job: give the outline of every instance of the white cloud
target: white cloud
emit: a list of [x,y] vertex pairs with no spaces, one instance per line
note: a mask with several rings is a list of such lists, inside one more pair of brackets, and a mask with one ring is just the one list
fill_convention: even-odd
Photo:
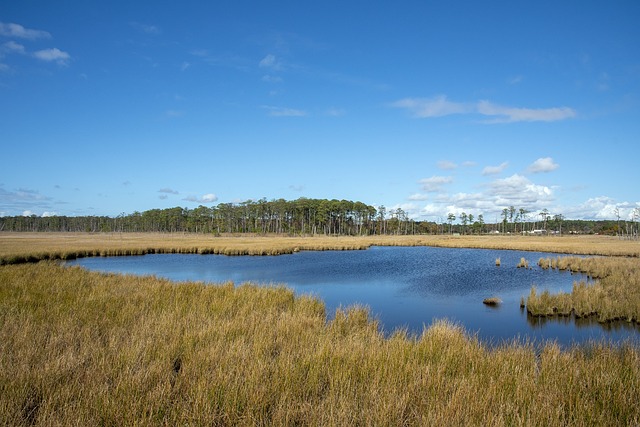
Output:
[[262,108],[268,111],[269,116],[276,117],[302,117],[307,116],[307,112],[303,110],[271,106],[262,106]]
[[267,54],[261,61],[260,59],[259,66],[261,68],[265,68],[274,70],[278,71],[283,69],[282,64],[277,60],[276,56],[272,54]]
[[181,71],[186,71],[189,67],[190,69],[191,64],[189,62],[185,61],[181,64],[180,70],[181,68]]
[[45,217],[51,217],[59,215],[55,212],[52,212],[46,211],[40,216]]
[[218,200],[218,198],[215,194],[211,193],[206,193],[208,194],[205,194],[200,197],[192,196],[188,196],[183,199],[185,201],[201,203],[212,203]]
[[24,212],[23,210],[22,216],[28,217],[29,216],[35,215],[35,213],[30,210],[25,210]]
[[452,170],[457,168],[459,166],[458,165],[450,161],[439,161],[437,165],[439,169],[446,170]]
[[7,52],[13,53],[24,54],[26,53],[25,47],[22,45],[13,41],[7,41],[9,42],[5,42],[2,46],[2,51]]
[[539,205],[549,204],[553,199],[553,194],[552,189],[546,186],[535,184],[525,177],[517,174],[515,174],[507,178],[499,179],[490,184],[491,191],[490,195],[498,206],[502,206],[513,205],[527,208]]
[[407,109],[414,117],[423,118],[429,118],[446,116],[456,114],[477,114],[494,117],[483,122],[489,124],[498,123],[531,122],[540,121],[549,122],[574,118],[577,114],[573,109],[566,107],[558,107],[542,109],[522,108],[503,106],[484,100],[474,103],[470,103],[449,101],[445,95],[441,95],[431,98],[405,98],[391,103],[390,107]]
[[175,195],[179,194],[179,192],[170,188],[168,188],[164,187],[166,188],[162,188],[157,192],[168,194],[175,194]]
[[51,34],[45,31],[32,29],[28,29],[19,24],[11,23],[4,23],[0,22],[0,35],[4,36],[21,38],[26,39],[34,40],[39,38],[43,38],[47,39],[51,38]]
[[508,166],[508,162],[504,162],[497,166],[487,166],[483,169],[482,174],[483,175],[491,175],[498,174],[504,171]]
[[427,99],[423,98],[405,98],[392,103],[391,106],[397,108],[403,108],[408,110],[412,113],[414,117],[423,118],[447,116],[447,115],[467,113],[471,112],[472,110],[469,105],[450,101],[443,95],[442,95]]
[[543,158],[540,158],[530,165],[528,169],[529,172],[534,173],[549,172],[557,169],[560,166],[556,163],[555,163],[551,157],[547,157]]
[[218,198],[215,194],[211,193],[209,193],[202,196],[201,201],[205,203],[212,203],[218,200]]
[[[621,220],[631,220],[633,216],[633,212],[636,208],[640,208],[640,202],[617,202],[613,198],[606,196],[598,196],[600,197],[591,198],[579,205],[562,209],[563,214],[566,218],[573,219],[606,220],[616,220],[618,214]],[[616,208],[618,211],[616,214]]]
[[54,61],[59,65],[66,65],[70,59],[70,55],[66,52],[60,50],[56,48],[46,49],[37,51],[33,53],[33,56],[41,60],[49,62]]
[[426,194],[418,193],[414,193],[408,197],[408,200],[413,201],[424,201],[429,199],[429,196]]
[[518,108],[501,106],[487,101],[480,101],[477,105],[477,112],[483,115],[490,116],[497,116],[497,118],[487,121],[487,123],[508,123],[525,121],[526,122],[543,121],[548,122],[562,120],[575,117],[576,113],[573,109],[566,107],[562,107],[542,109]]
[[418,182],[421,184],[423,190],[427,192],[436,192],[441,191],[443,186],[452,182],[453,182],[453,178],[450,176],[433,176],[429,178],[422,179]]

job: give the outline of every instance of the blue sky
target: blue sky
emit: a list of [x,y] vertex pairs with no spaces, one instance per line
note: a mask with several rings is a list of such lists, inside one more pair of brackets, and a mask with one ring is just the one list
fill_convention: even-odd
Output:
[[190,1],[177,2],[9,1],[0,5],[0,215],[111,215],[178,206],[191,207],[255,199],[296,199],[300,197],[357,200],[387,209],[400,207],[416,219],[443,221],[448,212],[482,214],[489,223],[507,206],[586,219],[613,218],[616,207],[624,218],[640,205],[640,24],[640,3],[635,1],[442,2],[434,1],[376,2],[304,2]]

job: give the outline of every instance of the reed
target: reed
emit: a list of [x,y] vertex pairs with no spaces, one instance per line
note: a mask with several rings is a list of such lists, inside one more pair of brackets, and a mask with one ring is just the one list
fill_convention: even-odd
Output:
[[596,343],[562,351],[553,343],[538,350],[530,343],[513,341],[490,349],[452,322],[438,320],[415,337],[400,329],[386,339],[364,307],[352,307],[338,310],[333,321],[326,322],[324,304],[312,297],[295,297],[291,289],[227,284],[175,283],[156,278],[97,273],[46,263],[0,266],[0,419],[4,425],[481,425],[636,425],[640,419],[637,397],[640,387],[640,349],[628,343],[617,346]]
[[537,316],[544,316],[557,314],[567,316],[573,313],[577,317],[597,316],[599,322],[606,322],[620,320],[639,323],[640,319],[640,264],[637,260],[630,258],[602,258],[559,257],[554,259],[548,258],[540,259],[538,263],[542,268],[552,268],[583,273],[596,280],[590,284],[583,280],[575,281],[571,293],[561,293],[553,296],[547,293],[537,294],[534,287],[527,299],[527,309],[530,314]]
[[529,267],[529,262],[523,257],[521,257],[521,258],[518,264],[517,263],[517,268],[523,268],[528,269]]
[[495,264],[498,268],[501,264],[501,260],[498,256],[498,258],[496,258],[495,263]]

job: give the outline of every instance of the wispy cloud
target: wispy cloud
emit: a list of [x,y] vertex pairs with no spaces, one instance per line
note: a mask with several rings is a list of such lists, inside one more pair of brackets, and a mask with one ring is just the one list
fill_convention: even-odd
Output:
[[178,195],[179,193],[179,192],[173,189],[165,187],[166,188],[160,188],[162,189],[158,190],[159,193],[170,194]]
[[188,196],[182,199],[185,201],[200,203],[213,203],[218,200],[218,198],[215,194],[211,193],[208,193],[201,196],[202,197],[192,196]]
[[440,95],[433,98],[426,99],[424,98],[406,98],[393,102],[390,106],[397,108],[403,108],[409,110],[414,117],[421,118],[440,117],[455,114],[469,113],[473,111],[473,106],[461,103],[453,102],[449,101],[446,96]]
[[487,123],[500,123],[525,122],[533,122],[538,121],[549,122],[563,120],[575,117],[576,113],[573,109],[566,107],[539,109],[506,107],[495,104],[488,101],[480,101],[477,105],[477,112],[483,115],[497,117],[486,122]]
[[9,53],[26,54],[25,46],[14,41],[8,41],[3,44],[2,47],[1,51]]
[[459,166],[455,163],[450,161],[440,161],[437,163],[437,167],[440,169],[445,170],[453,170],[457,168]]
[[38,39],[40,38],[47,39],[51,38],[51,34],[47,32],[42,30],[30,29],[26,28],[19,24],[11,23],[4,23],[0,22],[0,35],[9,37],[13,37],[32,40]]
[[262,108],[268,111],[268,115],[274,117],[303,117],[308,115],[307,111],[302,110],[289,108],[270,106],[262,106]]
[[291,185],[290,184],[289,189],[295,192],[300,192],[304,191],[305,187],[304,185]]
[[559,166],[559,164],[555,163],[551,157],[547,157],[543,158],[539,158],[529,166],[528,171],[532,173],[539,173],[550,172],[557,169]]
[[150,35],[157,35],[161,34],[161,32],[160,28],[154,25],[152,25],[136,22],[130,22],[130,26],[136,30],[142,33]]
[[33,56],[38,59],[48,62],[55,62],[59,65],[68,65],[68,62],[71,58],[69,54],[56,48],[46,49],[37,51],[33,53]]
[[405,98],[389,104],[395,108],[402,108],[408,110],[415,118],[430,118],[447,116],[457,114],[478,114],[492,118],[481,122],[487,124],[523,122],[550,122],[574,118],[577,114],[574,110],[568,107],[538,108],[523,108],[503,106],[484,100],[474,103],[467,103],[450,101],[446,96],[440,95],[433,98]]
[[444,185],[449,184],[453,182],[453,178],[450,176],[433,176],[429,178],[420,179],[419,183],[422,187],[423,191],[430,192],[436,192],[441,191]]
[[277,59],[275,55],[271,54],[269,54],[259,61],[259,67],[261,68],[265,68],[274,70],[279,71],[283,69],[283,66],[281,62]]
[[497,166],[487,166],[483,169],[482,174],[483,175],[491,175],[498,174],[504,171],[508,166],[508,162],[504,162]]

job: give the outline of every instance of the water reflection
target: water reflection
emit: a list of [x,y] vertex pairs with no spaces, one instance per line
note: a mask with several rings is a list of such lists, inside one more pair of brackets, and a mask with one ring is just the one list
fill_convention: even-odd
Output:
[[[250,282],[262,284],[284,283],[298,294],[312,294],[324,300],[328,318],[333,318],[336,308],[356,304],[367,305],[385,333],[390,333],[399,328],[406,328],[410,333],[418,334],[435,319],[448,318],[460,324],[481,339],[492,342],[522,337],[537,340],[553,339],[566,344],[604,338],[617,341],[640,336],[637,326],[621,324],[599,324],[596,319],[575,319],[571,317],[539,318],[531,317],[520,306],[521,297],[528,295],[532,284],[540,291],[570,292],[574,280],[587,280],[583,275],[537,268],[537,259],[555,254],[530,252],[420,247],[374,247],[364,251],[339,251],[305,252],[272,257],[231,257],[220,255],[185,255],[175,254],[104,258],[84,258],[71,262],[94,270],[135,274],[150,274],[178,281],[190,280],[217,283],[232,281],[236,283]],[[503,302],[497,306],[486,306],[482,301],[489,297],[499,297]],[[530,263],[531,269],[516,268],[523,256]],[[501,267],[496,267],[494,260],[501,257]]]

